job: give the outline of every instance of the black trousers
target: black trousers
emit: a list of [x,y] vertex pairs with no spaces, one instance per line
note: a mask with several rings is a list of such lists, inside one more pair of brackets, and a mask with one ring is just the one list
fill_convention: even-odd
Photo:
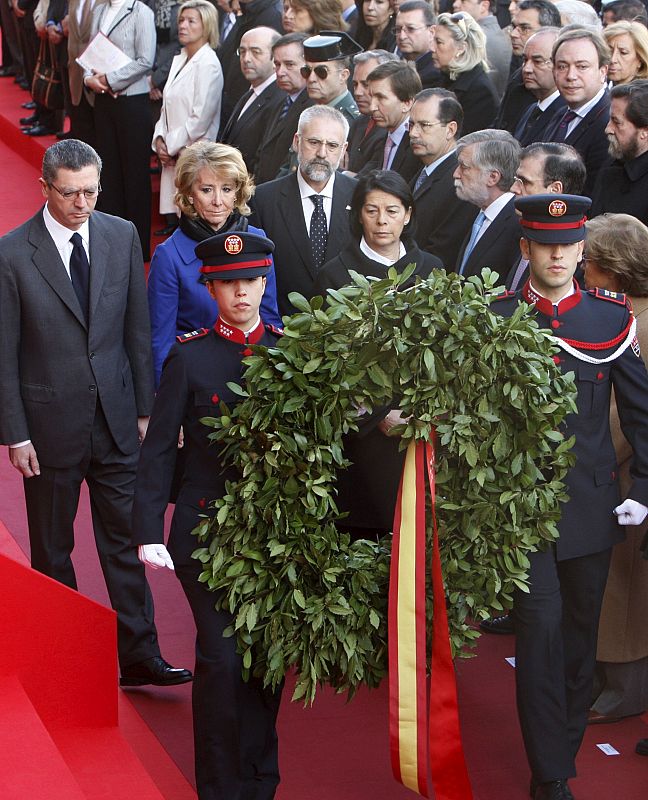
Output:
[[23,479],[28,519],[32,567],[73,589],[78,588],[71,556],[74,545],[74,522],[77,512],[81,483],[85,480],[89,489],[94,537],[112,608],[117,612],[118,653],[122,668],[159,654],[152,596],[145,577],[144,568],[137,558],[137,550],[131,543],[130,519],[138,454],[125,455],[116,448],[102,412],[98,406],[90,442],[82,462],[70,468],[54,468],[41,465],[41,476]]
[[109,95],[95,94],[94,113],[96,145],[103,162],[101,181],[102,190],[97,205],[97,209],[132,221],[137,229],[145,262],[150,259],[151,209],[151,182],[150,178],[151,142],[153,131],[148,94],[113,97]]
[[[263,688],[262,681],[252,678],[246,683],[241,677],[242,659],[236,651],[235,637],[225,638],[221,634],[232,621],[230,613],[215,610],[215,595],[198,582],[200,566],[179,555],[179,549],[186,553],[197,545],[189,533],[197,524],[199,510],[177,503],[170,538],[170,549],[175,560],[176,573],[191,607],[197,631],[196,658],[192,691],[196,781],[199,800],[273,800],[279,780],[276,722],[283,686],[276,692]],[[186,536],[192,540],[190,547],[172,547],[172,540]]]
[[571,778],[576,775],[575,760],[586,728],[588,711],[591,704],[599,618],[612,550],[558,562],[552,550],[530,554],[530,593],[517,591],[514,600],[516,635],[516,684],[518,712],[526,751],[533,776],[540,782]]
[[79,104],[75,105],[70,101],[69,115],[70,117],[70,130],[74,137],[88,144],[96,149],[96,141],[94,117],[94,110],[87,100],[83,92]]

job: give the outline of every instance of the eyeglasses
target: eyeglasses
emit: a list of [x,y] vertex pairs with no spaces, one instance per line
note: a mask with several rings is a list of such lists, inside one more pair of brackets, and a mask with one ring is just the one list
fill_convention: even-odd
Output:
[[329,153],[335,153],[339,151],[341,144],[337,142],[324,140],[312,137],[302,139],[308,146],[314,150],[319,150],[323,144],[326,148]]
[[62,190],[60,189],[52,183],[48,183],[47,185],[55,190],[66,201],[77,199],[82,195],[84,196],[86,200],[90,200],[95,199],[102,190],[100,183],[96,188],[92,189],[66,190]]
[[409,131],[411,132],[414,128],[418,127],[422,132],[425,132],[436,126],[443,125],[447,125],[447,123],[443,123],[440,121],[431,122],[423,121],[417,122],[410,119],[409,124]]
[[412,34],[420,30],[429,29],[430,26],[421,25],[417,26],[413,25],[404,25],[400,26],[394,26],[394,32],[397,36],[404,32]]
[[[313,67],[305,65],[300,68],[300,74],[304,79],[308,79],[313,71],[317,77],[325,81],[332,69],[324,65],[319,64]],[[335,71],[339,72],[342,70],[337,70]]]

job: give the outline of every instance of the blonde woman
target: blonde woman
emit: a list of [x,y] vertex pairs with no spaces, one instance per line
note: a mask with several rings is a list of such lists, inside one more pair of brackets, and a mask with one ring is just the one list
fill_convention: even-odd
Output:
[[444,74],[444,87],[454,92],[464,111],[464,120],[462,135],[489,128],[497,113],[499,106],[499,99],[493,83],[488,74],[488,64],[486,58],[486,37],[478,23],[468,14],[461,12],[452,14],[444,13],[439,16],[433,41],[433,56],[435,63]]
[[166,235],[172,232],[177,225],[177,208],[174,201],[174,176],[176,160],[183,148],[200,139],[215,139],[219,130],[221,98],[223,86],[223,73],[214,49],[218,44],[218,17],[214,6],[207,0],[188,0],[178,10],[178,38],[183,49],[173,60],[163,94],[163,102],[160,117],[154,130],[152,144],[162,166],[160,189],[160,213],[165,217],[167,225],[159,234]]
[[648,31],[644,25],[638,22],[622,20],[607,26],[602,32],[611,52],[611,58],[608,68],[608,78],[616,85],[627,83],[638,78],[644,79],[648,77]]

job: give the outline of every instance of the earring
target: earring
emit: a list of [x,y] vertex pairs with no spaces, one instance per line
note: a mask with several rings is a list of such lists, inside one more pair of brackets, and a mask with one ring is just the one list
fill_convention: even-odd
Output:
[[187,198],[189,199],[189,203],[192,204],[194,203],[194,201],[192,197]]

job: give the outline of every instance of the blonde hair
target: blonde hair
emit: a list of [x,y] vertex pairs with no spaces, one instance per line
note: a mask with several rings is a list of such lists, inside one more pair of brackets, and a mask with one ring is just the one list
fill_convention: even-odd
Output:
[[175,183],[176,189],[175,202],[184,214],[193,219],[198,216],[190,200],[191,190],[201,169],[208,168],[223,178],[234,181],[236,188],[236,199],[235,206],[241,215],[248,215],[252,212],[247,204],[254,192],[254,183],[248,172],[240,151],[230,145],[203,140],[191,144],[182,151],[177,161],[175,175]]
[[648,30],[643,24],[634,21],[620,20],[610,25],[603,29],[603,36],[610,48],[612,47],[612,40],[621,35],[626,34],[630,36],[633,41],[634,47],[638,58],[640,62],[640,66],[635,78],[648,78]]
[[600,268],[615,275],[618,281],[619,291],[627,294],[632,297],[648,297],[648,263],[645,256],[648,251],[648,227],[632,215],[619,213],[605,213],[586,222],[586,243],[585,247],[588,258],[596,261]]
[[486,56],[486,37],[482,29],[476,21],[467,13],[459,12],[454,14],[446,13],[440,14],[436,25],[446,27],[453,39],[457,44],[465,46],[463,52],[455,56],[448,66],[449,75],[451,80],[455,80],[459,74],[471,70],[480,64],[488,71],[489,65]]
[[178,20],[184,10],[195,9],[200,16],[203,28],[203,35],[213,50],[219,45],[219,30],[218,15],[214,5],[206,0],[186,0],[180,7],[178,11]]

